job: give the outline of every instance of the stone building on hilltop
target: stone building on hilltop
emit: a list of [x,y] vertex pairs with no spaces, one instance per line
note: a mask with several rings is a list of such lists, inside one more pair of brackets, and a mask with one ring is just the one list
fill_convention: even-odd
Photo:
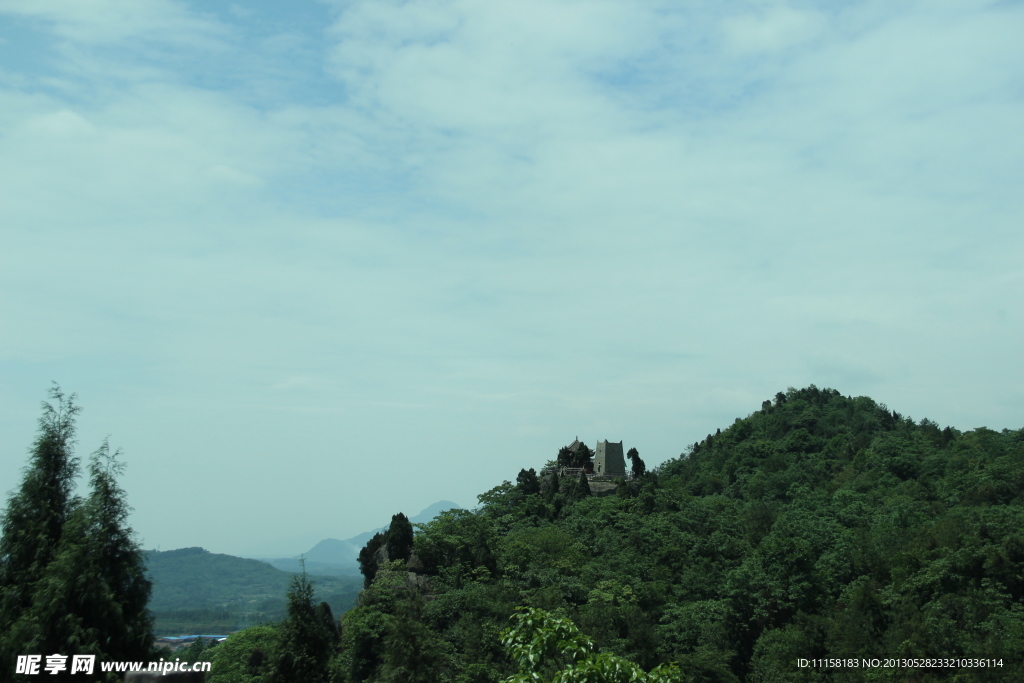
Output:
[[623,442],[610,442],[606,440],[597,442],[594,460],[594,476],[603,477],[622,477],[626,476],[625,460],[623,450]]
[[571,444],[560,449],[557,460],[541,471],[542,476],[557,473],[559,477],[586,475],[588,479],[594,479],[608,481],[620,478],[632,479],[632,475],[626,467],[622,440],[618,442],[598,441],[596,451],[592,451],[577,438]]

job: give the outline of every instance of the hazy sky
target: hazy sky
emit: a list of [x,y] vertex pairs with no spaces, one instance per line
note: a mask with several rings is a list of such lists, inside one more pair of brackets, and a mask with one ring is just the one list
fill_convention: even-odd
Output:
[[1020,2],[781,2],[505,1],[185,2],[166,0],[0,0],[0,494],[16,488],[51,379],[80,397],[80,456],[88,456],[107,434],[125,453],[132,522],[147,547],[195,546],[241,555],[298,554],[325,537],[345,538],[444,498],[474,506],[476,495],[549,459],[572,438],[622,440],[654,466],[786,388],[814,384],[881,401],[902,413],[963,429],[1024,427],[1024,5]]

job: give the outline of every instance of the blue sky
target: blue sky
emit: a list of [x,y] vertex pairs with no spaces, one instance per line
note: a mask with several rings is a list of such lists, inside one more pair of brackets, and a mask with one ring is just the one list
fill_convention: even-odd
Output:
[[88,455],[107,436],[125,452],[133,524],[147,547],[201,546],[237,555],[298,554],[325,537],[345,538],[445,498],[472,506],[477,494],[547,460],[573,438],[623,440],[654,465],[752,410],[778,391],[811,384],[874,398],[905,414],[965,429],[1022,427],[1024,259],[1024,43],[1024,6],[1019,2],[449,2],[184,3],[165,0],[0,0],[0,447],[0,492],[15,489],[50,380],[80,396],[80,455]]

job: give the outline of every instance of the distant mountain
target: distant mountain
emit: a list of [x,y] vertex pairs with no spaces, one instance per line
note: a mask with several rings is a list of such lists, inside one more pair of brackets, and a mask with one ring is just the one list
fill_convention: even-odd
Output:
[[[184,632],[216,633],[236,630],[250,624],[284,618],[287,593],[293,574],[273,567],[262,561],[212,553],[202,548],[194,547],[167,551],[146,551],[146,563],[153,586],[149,608],[156,616],[156,634],[163,635]],[[316,576],[314,580],[318,601],[326,601],[338,615],[353,605],[361,587],[361,581],[354,577]]]
[[[277,569],[293,572],[301,571],[301,561],[304,556],[306,571],[311,574],[342,576],[358,575],[358,554],[375,533],[381,532],[387,529],[386,525],[345,540],[330,538],[322,540],[304,554],[291,558],[266,559],[265,561]],[[441,500],[429,506],[410,519],[414,524],[429,522],[441,512],[452,509],[462,509],[457,503]]]
[[[387,527],[363,533],[346,540],[330,539],[323,539],[305,554],[306,562],[313,562],[333,564],[342,564],[355,561],[360,550],[374,534]],[[300,556],[293,559],[299,559]]]
[[454,509],[462,509],[460,505],[451,501],[441,500],[429,506],[416,515],[410,518],[410,521],[415,524],[423,524],[432,521],[436,516],[442,512]]
[[198,547],[164,551],[147,551],[146,564],[155,587],[149,604],[150,610],[157,611],[185,608],[203,608],[283,596],[287,588],[291,575],[260,561],[213,553]]

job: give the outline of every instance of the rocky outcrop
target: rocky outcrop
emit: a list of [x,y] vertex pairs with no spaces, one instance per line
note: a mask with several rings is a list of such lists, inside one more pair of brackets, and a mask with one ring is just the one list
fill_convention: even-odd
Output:
[[618,482],[617,480],[609,481],[602,481],[591,478],[589,484],[592,495],[597,496],[604,496],[613,495],[617,488]]

